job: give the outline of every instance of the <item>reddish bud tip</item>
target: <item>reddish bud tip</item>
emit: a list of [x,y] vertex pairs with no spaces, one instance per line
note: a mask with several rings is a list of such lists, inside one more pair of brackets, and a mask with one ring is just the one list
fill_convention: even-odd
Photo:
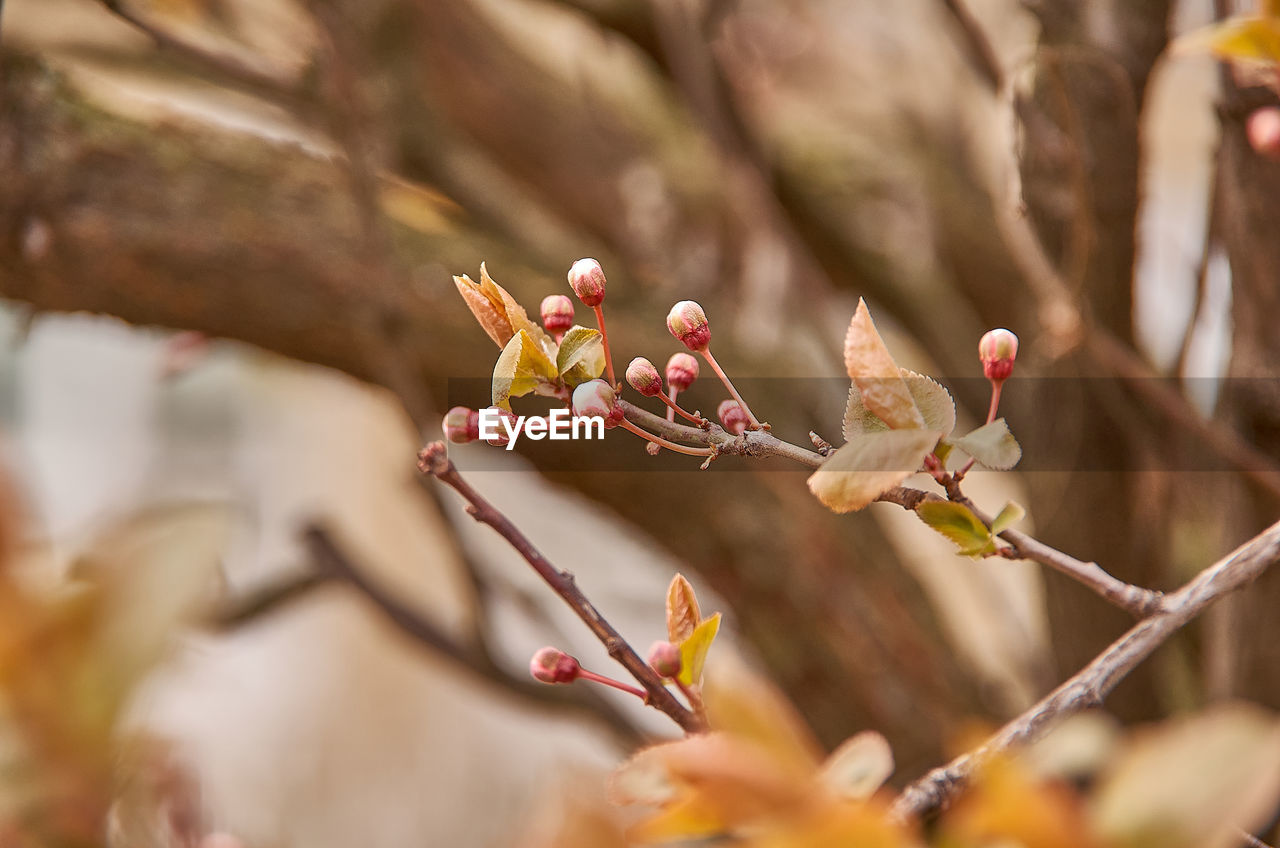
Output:
[[479,415],[476,411],[464,406],[451,408],[444,418],[442,427],[445,437],[451,442],[457,444],[464,444],[477,440],[479,436]]
[[567,275],[569,283],[576,296],[588,307],[595,307],[601,304],[605,298],[606,280],[604,273],[598,261],[591,258],[583,258],[574,263],[571,267]]
[[616,403],[616,395],[612,387],[603,379],[596,379],[581,384],[574,389],[571,404],[573,414],[578,417],[599,417],[604,419],[606,429],[616,427],[626,415]]
[[691,350],[697,352],[703,351],[708,347],[710,339],[709,324],[705,313],[700,304],[687,300],[679,302],[673,306],[667,318],[667,326],[673,336]]
[[564,295],[550,295],[541,300],[540,311],[543,325],[547,332],[555,334],[564,332],[572,327],[575,309],[571,299]]
[[657,397],[662,391],[662,379],[653,363],[644,357],[636,357],[631,362],[626,371],[626,381],[642,395],[648,397]]
[[1280,107],[1268,106],[1253,111],[1247,119],[1246,130],[1250,145],[1256,153],[1269,159],[1280,161]]
[[[490,406],[485,410],[497,414],[501,419],[494,422],[495,426],[491,427],[489,431],[492,435],[484,439],[488,444],[496,446],[506,446],[510,440],[507,426],[504,421],[510,424],[510,429],[514,430],[519,419],[512,411],[496,406]],[[492,419],[492,415],[488,416]]]
[[648,664],[663,678],[675,678],[682,671],[682,660],[679,648],[671,642],[665,641],[658,641],[651,646],[648,656]]
[[680,352],[672,355],[666,364],[665,373],[667,381],[669,387],[684,391],[690,387],[699,374],[699,364],[696,358],[687,353]]
[[568,683],[577,679],[581,672],[581,667],[575,658],[554,647],[544,647],[534,654],[530,662],[530,673],[535,679],[548,684]]
[[1000,383],[1007,379],[1012,372],[1018,349],[1018,337],[1007,329],[1000,328],[989,331],[981,338],[979,345],[979,355],[983,366],[984,374],[991,381]]
[[748,416],[739,403],[731,399],[726,399],[718,407],[717,414],[725,430],[734,435],[740,434],[746,430],[750,423]]

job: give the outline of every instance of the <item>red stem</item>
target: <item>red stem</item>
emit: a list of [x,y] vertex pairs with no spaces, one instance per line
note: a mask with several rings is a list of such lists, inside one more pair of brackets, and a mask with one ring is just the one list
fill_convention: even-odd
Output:
[[619,425],[626,429],[659,446],[680,453],[695,456],[713,456],[717,454],[717,450],[708,447],[698,448],[677,444],[652,434],[640,428],[624,418]]
[[593,307],[601,336],[603,348],[606,360],[607,371],[610,385],[616,388],[618,384],[616,377],[612,360],[603,313],[602,306],[598,305]]
[[734,399],[741,407],[746,414],[750,423],[749,429],[756,430],[763,429],[761,425],[714,357],[708,347],[700,352],[716,373]]
[[677,408],[675,401],[680,391],[678,387],[669,385],[669,396],[672,402],[668,407],[666,411],[666,420],[674,423],[674,415]]
[[642,699],[647,701],[648,697],[647,693],[643,690],[629,685],[603,675],[598,674],[581,668],[578,675],[579,679],[584,679],[599,683],[634,695]]
[[[669,413],[673,412],[679,414],[696,425],[702,427],[706,422],[706,420],[697,415],[691,414],[676,404],[673,397],[669,397],[666,393],[660,391],[658,397],[667,405]],[[669,420],[675,421],[673,417],[669,417]]]

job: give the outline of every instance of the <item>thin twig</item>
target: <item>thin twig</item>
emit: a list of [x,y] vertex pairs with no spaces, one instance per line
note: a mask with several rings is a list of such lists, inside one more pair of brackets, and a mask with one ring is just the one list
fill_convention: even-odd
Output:
[[648,703],[666,714],[687,732],[705,731],[705,724],[692,712],[683,706],[663,684],[660,678],[595,608],[577,586],[572,575],[557,568],[546,559],[508,518],[479,494],[459,475],[442,442],[433,442],[425,447],[419,457],[419,469],[455,489],[468,503],[467,511],[476,520],[489,525],[511,545],[583,621],[603,644],[612,658],[626,668],[646,692]]
[[332,582],[330,573],[308,572],[282,579],[256,591],[245,598],[232,601],[215,612],[210,619],[211,626],[219,631],[228,631],[249,625],[277,612],[292,603],[310,595],[314,590]]
[[963,38],[963,45],[972,65],[993,91],[998,92],[1004,88],[1005,76],[992,45],[983,32],[979,24],[970,11],[958,0],[941,0],[943,6],[957,25]]
[[587,710],[599,717],[625,742],[638,743],[643,739],[634,726],[610,702],[595,698],[584,704],[579,692],[534,682],[530,679],[516,678],[498,665],[483,643],[469,645],[461,643],[372,580],[346,556],[323,529],[311,525],[303,533],[304,540],[322,579],[341,582],[356,590],[388,621],[413,641],[454,662],[464,670],[516,694],[538,702]]
[[893,813],[900,818],[917,817],[946,806],[965,785],[977,767],[994,754],[1038,739],[1060,720],[1083,709],[1100,704],[1116,685],[1168,638],[1220,598],[1252,582],[1280,558],[1280,521],[1208,568],[1177,591],[1167,596],[1157,613],[1140,622],[1077,673],[1027,711],[1007,724],[982,746],[930,772],[904,789],[893,803]]

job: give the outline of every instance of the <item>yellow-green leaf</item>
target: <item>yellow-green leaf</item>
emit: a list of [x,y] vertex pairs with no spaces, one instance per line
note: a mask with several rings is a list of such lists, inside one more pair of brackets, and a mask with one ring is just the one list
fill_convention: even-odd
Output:
[[496,405],[510,409],[510,397],[519,397],[529,393],[543,384],[550,384],[558,377],[555,366],[526,331],[521,330],[510,339],[495,365],[492,380],[492,402]]
[[1009,470],[1021,459],[1021,449],[1019,444],[1009,431],[1007,424],[1002,417],[952,441],[954,445],[987,468],[994,470]]
[[1018,522],[1025,516],[1025,509],[1017,503],[1010,500],[1001,510],[993,520],[991,530],[993,535],[997,535]]
[[696,627],[701,621],[700,608],[692,586],[682,574],[676,574],[669,586],[666,603],[666,618],[669,642],[679,645],[692,636]]
[[601,335],[598,330],[575,325],[566,332],[559,347],[556,365],[561,378],[570,388],[599,377],[606,365]]
[[1280,20],[1275,15],[1274,10],[1269,12],[1264,9],[1264,15],[1256,17],[1234,17],[1213,25],[1195,30],[1177,39],[1173,47],[1180,52],[1208,52],[1227,61],[1274,64],[1280,62]]
[[829,456],[826,461],[807,481],[810,490],[828,508],[838,513],[858,510],[873,502],[880,494],[896,485],[919,469],[925,457],[938,441],[938,433],[930,430],[905,429],[866,433],[856,437]]
[[968,556],[976,556],[994,550],[991,532],[971,510],[962,504],[939,501],[920,503],[916,510],[918,516],[929,526],[956,544],[961,554]]
[[1101,835],[1115,848],[1230,848],[1241,844],[1240,832],[1262,825],[1280,798],[1280,723],[1273,714],[1248,704],[1222,704],[1188,718],[1167,722],[1134,738],[1096,792],[1093,819]]
[[[903,368],[899,372],[924,422],[924,429],[937,430],[944,439],[955,427],[955,406],[950,394],[945,388],[931,378]],[[891,428],[866,406],[856,381],[851,387],[843,424],[843,435],[846,441],[866,432],[882,432]]]
[[923,428],[925,423],[897,366],[875,327],[865,303],[860,299],[856,312],[852,319],[845,339],[844,356],[847,372],[859,389],[862,404],[892,429]]
[[677,680],[686,685],[698,685],[701,681],[707,653],[718,632],[721,616],[719,612],[698,623],[689,637],[679,644],[681,663],[681,670]]

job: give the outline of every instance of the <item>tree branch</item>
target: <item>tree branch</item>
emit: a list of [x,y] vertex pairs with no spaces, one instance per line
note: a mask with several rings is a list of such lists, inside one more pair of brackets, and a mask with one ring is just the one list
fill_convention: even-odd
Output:
[[557,568],[544,557],[511,521],[463,480],[448,457],[443,442],[433,442],[425,447],[419,457],[419,468],[455,489],[468,503],[467,511],[476,520],[489,525],[514,547],[543,579],[577,614],[603,644],[612,658],[626,668],[647,693],[647,702],[667,715],[688,733],[706,730],[703,722],[692,712],[684,707],[664,685],[658,676],[595,608],[577,586],[572,575]]
[[946,806],[965,785],[976,769],[992,755],[1039,738],[1060,720],[1082,709],[1100,704],[1118,683],[1171,636],[1219,598],[1252,582],[1280,558],[1280,522],[1277,522],[1165,598],[1158,612],[1133,627],[1085,667],[1026,712],[1011,721],[982,746],[930,772],[904,789],[894,802],[893,813],[901,818],[916,817]]

